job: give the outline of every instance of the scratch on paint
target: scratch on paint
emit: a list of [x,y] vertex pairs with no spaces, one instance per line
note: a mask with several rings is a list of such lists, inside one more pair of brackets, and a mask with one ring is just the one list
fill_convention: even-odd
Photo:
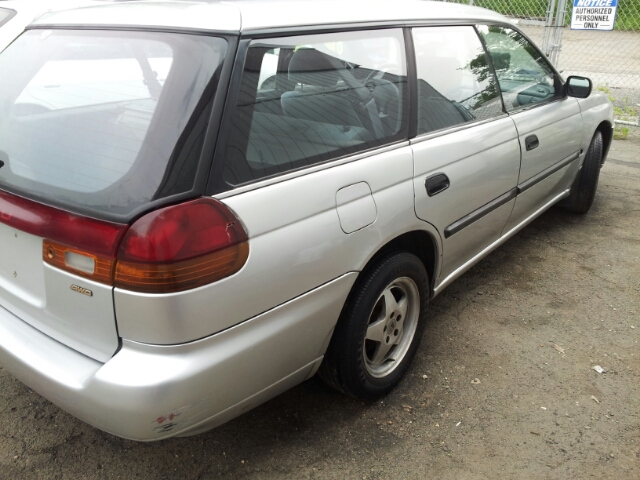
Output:
[[168,414],[160,416],[150,422],[153,426],[154,424],[153,430],[160,433],[168,431],[178,426],[178,422],[174,420],[187,410],[193,406],[189,405],[174,410]]
[[172,430],[173,428],[177,426],[177,423],[175,423],[171,422],[154,428],[153,430],[160,433]]
[[[158,417],[151,421],[152,429],[156,433],[161,434],[169,431],[180,425],[189,425],[203,413],[203,407],[210,405],[211,396],[207,396],[197,402],[174,409],[169,413]],[[188,411],[192,414],[181,418],[179,422],[174,420]]]

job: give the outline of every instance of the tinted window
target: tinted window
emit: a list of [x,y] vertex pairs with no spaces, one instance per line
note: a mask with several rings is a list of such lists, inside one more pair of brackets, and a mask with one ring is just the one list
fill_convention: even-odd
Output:
[[374,147],[406,137],[406,123],[403,115],[406,109],[406,73],[403,35],[401,29],[366,32],[348,32],[253,41],[248,50],[229,141],[223,178],[227,185],[236,185]]
[[413,29],[418,81],[418,102],[419,106],[418,133],[421,134],[465,123],[494,117],[503,113],[501,101],[495,77],[489,66],[484,49],[473,27],[458,26],[454,27],[430,27]]
[[496,26],[478,26],[479,31],[484,39],[498,77],[499,82],[507,111],[531,104],[539,103],[554,98],[559,89],[555,84],[553,71],[544,57],[526,38],[513,29]]
[[223,39],[174,34],[45,30],[31,30],[22,35],[0,55],[0,158],[5,164],[0,170],[0,187],[74,208],[124,215],[153,199],[190,190],[194,184],[196,162],[207,119],[191,117],[202,113],[203,108],[197,108],[204,90],[222,61],[226,47]]

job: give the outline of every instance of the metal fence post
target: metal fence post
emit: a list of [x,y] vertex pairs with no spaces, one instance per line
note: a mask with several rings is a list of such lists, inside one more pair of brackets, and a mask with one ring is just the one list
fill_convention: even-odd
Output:
[[564,29],[566,12],[567,12],[567,0],[559,0],[555,18],[555,23],[553,29],[552,50],[550,60],[554,66],[558,65],[559,56],[562,46],[562,37]]
[[546,18],[542,50],[548,58],[550,57],[552,52],[551,47],[551,41],[553,22],[555,10],[556,0],[548,0],[547,7]]

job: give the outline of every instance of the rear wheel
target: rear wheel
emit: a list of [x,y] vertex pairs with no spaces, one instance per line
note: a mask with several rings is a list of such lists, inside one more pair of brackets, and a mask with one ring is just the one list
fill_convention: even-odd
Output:
[[569,196],[557,205],[568,211],[575,213],[583,214],[588,212],[592,206],[597,188],[603,155],[603,138],[600,131],[596,131],[590,145],[583,163],[583,165],[572,186]]
[[342,313],[319,373],[326,383],[339,390],[356,397],[371,400],[376,399],[388,393],[402,378],[417,350],[424,327],[428,296],[428,277],[422,262],[414,255],[406,253],[394,253],[384,257],[361,274]]

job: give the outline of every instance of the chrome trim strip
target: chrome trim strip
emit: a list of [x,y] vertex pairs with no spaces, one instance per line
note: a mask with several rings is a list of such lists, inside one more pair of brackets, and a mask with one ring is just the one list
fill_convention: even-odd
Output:
[[515,198],[519,192],[518,188],[514,188],[491,201],[483,206],[468,214],[445,228],[444,233],[445,238],[448,238],[500,207]]
[[572,163],[575,159],[579,158],[583,151],[576,151],[568,157],[542,171],[534,176],[523,182],[518,184],[518,195],[523,192],[555,173],[566,166]]
[[522,228],[541,214],[554,204],[569,195],[570,189],[567,189],[552,199],[524,220],[472,258],[453,272],[440,282],[434,290],[434,297],[438,294],[451,283],[479,261],[498,247],[504,243]]
[[224,35],[235,36],[239,36],[238,30],[227,30],[219,29],[213,30],[175,26],[149,25],[91,24],[86,25],[70,24],[53,24],[38,23],[25,26],[25,30],[72,30],[76,31],[80,30],[117,31],[149,32],[168,33],[186,34],[208,36],[219,36]]
[[516,187],[456,221],[447,227],[443,232],[446,239],[470,225],[484,216],[508,202],[536,184],[570,164],[582,154],[582,151],[576,151],[568,157],[521,183]]
[[317,164],[309,167],[245,185],[213,195],[213,198],[220,199],[228,198],[236,195],[293,179],[331,168],[343,165],[376,155],[386,153],[398,149],[409,146],[409,140],[404,140],[397,143],[350,156],[328,161],[324,163]]
[[243,36],[260,37],[283,33],[291,34],[306,33],[321,33],[356,30],[393,28],[447,26],[474,26],[480,23],[485,24],[495,24],[511,28],[515,26],[508,18],[498,20],[494,19],[467,18],[463,19],[447,18],[441,18],[439,19],[420,19],[377,21],[349,22],[339,22],[328,24],[311,24],[295,26],[284,26],[252,28],[242,29],[240,34]]

